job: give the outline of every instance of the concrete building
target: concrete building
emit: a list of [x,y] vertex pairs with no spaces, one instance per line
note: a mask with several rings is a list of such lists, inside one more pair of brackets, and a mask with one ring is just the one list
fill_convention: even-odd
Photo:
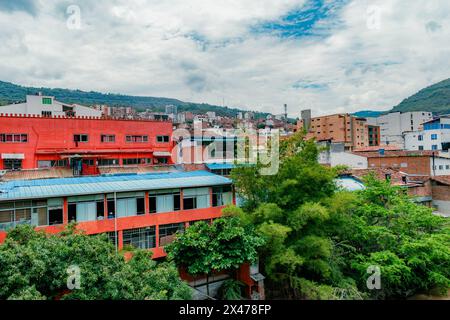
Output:
[[102,117],[103,112],[94,108],[87,107],[75,104],[67,104],[62,102],[56,101],[54,97],[50,96],[44,96],[40,94],[36,95],[26,95],[26,103],[21,103],[3,106],[0,107],[0,114],[16,114],[51,117],[52,116],[76,116],[95,117],[99,118]]
[[380,143],[384,145],[397,145],[403,147],[404,145],[404,140],[403,135],[405,132],[422,130],[423,123],[432,120],[433,116],[431,112],[419,111],[421,112],[407,112],[403,113],[399,112],[391,113],[374,118],[368,118],[367,120],[370,125],[380,126]]
[[[308,123],[310,123],[306,138],[309,139],[314,138],[318,141],[329,141],[333,143],[343,143],[346,150],[352,150],[366,147],[379,145],[379,137],[377,127],[368,124],[365,118],[354,117],[349,114],[336,114],[326,116],[302,119],[297,124],[297,130],[302,130],[308,127]],[[309,113],[302,113],[302,115],[309,116]]]
[[172,138],[173,127],[171,122],[103,119],[84,117],[54,117],[29,116],[0,116],[0,170],[16,170],[55,167],[61,167],[72,168],[75,175],[95,175],[99,173],[98,168],[102,166],[123,165],[142,165],[165,164],[171,163],[171,153],[173,145]]
[[320,147],[325,147],[325,150],[319,154],[319,163],[323,165],[334,167],[341,165],[346,166],[352,169],[368,169],[368,162],[367,157],[357,155],[357,154],[345,151],[344,144],[340,143],[334,143],[324,142],[319,144]]
[[429,121],[428,121],[423,124],[423,130],[404,133],[405,149],[408,150],[433,150],[448,151],[450,147],[450,116],[442,116]]
[[381,150],[377,152],[352,152],[356,155],[367,158],[369,168],[390,168],[399,169],[406,173],[427,176],[443,176],[450,175],[450,160],[449,156],[443,153],[428,151],[385,151]]

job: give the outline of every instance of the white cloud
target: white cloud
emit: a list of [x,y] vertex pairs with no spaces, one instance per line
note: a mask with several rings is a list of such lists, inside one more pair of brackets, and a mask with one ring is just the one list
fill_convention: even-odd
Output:
[[[230,105],[281,113],[283,104],[288,102],[292,115],[299,116],[301,108],[310,107],[314,113],[350,112],[368,108],[386,110],[425,86],[449,77],[450,29],[450,3],[445,0],[438,0],[430,2],[403,0],[381,1],[355,0],[341,10],[328,37],[302,37],[283,39],[271,34],[252,34],[251,27],[262,21],[276,20],[291,10],[301,7],[306,1],[302,0],[269,1],[265,0],[214,0],[130,1],[120,0],[74,1],[34,1],[35,15],[26,10],[0,10],[0,79],[26,85],[77,88],[107,92],[173,97],[188,101],[205,102]],[[81,9],[81,30],[69,30],[66,26],[66,7],[71,4],[78,4]],[[368,28],[367,8],[377,5],[380,9],[380,28]]]

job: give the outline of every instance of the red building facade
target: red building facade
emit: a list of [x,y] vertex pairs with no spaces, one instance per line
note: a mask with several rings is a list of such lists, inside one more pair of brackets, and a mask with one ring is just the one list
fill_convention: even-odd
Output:
[[69,117],[48,117],[0,114],[0,170],[13,170],[58,167],[71,167],[76,175],[93,175],[98,173],[98,166],[125,165],[171,164],[172,138],[172,122],[154,121],[102,119],[86,117],[73,118]]

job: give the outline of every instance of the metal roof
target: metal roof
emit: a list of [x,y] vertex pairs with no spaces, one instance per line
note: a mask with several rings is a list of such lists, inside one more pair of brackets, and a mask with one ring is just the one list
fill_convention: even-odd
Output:
[[211,170],[229,169],[231,169],[235,168],[235,165],[232,163],[213,163],[205,165]]
[[3,183],[0,184],[0,201],[26,199],[34,199],[73,196],[119,192],[159,190],[167,189],[200,187],[230,184],[233,182],[229,179],[206,171],[194,171],[190,172],[174,172],[120,175],[87,177],[68,178],[48,179],[20,181],[16,180]]
[[341,188],[346,191],[360,191],[365,189],[366,188],[363,183],[356,179],[351,177],[343,177],[335,180],[337,185]]

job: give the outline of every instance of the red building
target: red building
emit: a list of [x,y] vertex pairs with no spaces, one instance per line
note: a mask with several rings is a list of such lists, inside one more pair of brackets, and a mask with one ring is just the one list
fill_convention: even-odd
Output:
[[[0,244],[5,240],[8,230],[20,224],[28,224],[50,233],[59,233],[71,221],[77,222],[77,228],[89,235],[107,234],[110,240],[119,249],[130,246],[151,250],[155,259],[166,257],[164,246],[172,241],[176,233],[199,221],[210,222],[222,215],[222,211],[227,205],[235,204],[235,198],[230,179],[204,171],[170,172],[143,174],[115,175],[105,176],[31,180],[16,180],[0,183]],[[239,270],[237,278],[246,284],[246,293],[249,297],[256,292],[263,298],[262,279],[252,274],[248,264],[244,264]],[[181,272],[182,278],[192,282],[192,277]],[[197,283],[204,280],[196,278]]]
[[13,170],[58,167],[69,167],[73,169],[74,175],[93,175],[98,174],[98,166],[125,165],[165,164],[171,163],[172,137],[173,126],[171,122],[141,120],[123,120],[101,119],[90,117],[73,118],[69,117],[49,117],[0,114],[0,170]]

